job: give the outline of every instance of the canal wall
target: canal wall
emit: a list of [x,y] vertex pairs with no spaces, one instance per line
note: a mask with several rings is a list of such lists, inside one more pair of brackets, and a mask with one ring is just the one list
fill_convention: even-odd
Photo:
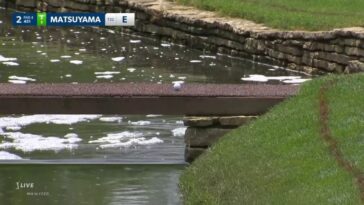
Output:
[[227,133],[234,129],[238,127],[246,124],[256,119],[258,116],[220,116],[208,117],[186,117],[184,120],[184,125],[188,127],[185,133],[185,141],[186,145],[185,152],[185,159],[188,163],[193,161],[208,149],[223,136]]
[[339,73],[350,73],[364,71],[364,27],[338,29],[327,31],[312,32],[304,31],[285,31],[274,29],[242,19],[236,18],[222,17],[215,13],[196,9],[188,6],[178,5],[172,1],[160,0],[38,0],[14,0],[18,8],[25,9],[51,11],[88,11],[111,12],[136,12],[136,26],[130,29],[160,38],[168,39],[194,48],[207,50],[250,59],[281,66],[291,69],[313,74],[330,72]]

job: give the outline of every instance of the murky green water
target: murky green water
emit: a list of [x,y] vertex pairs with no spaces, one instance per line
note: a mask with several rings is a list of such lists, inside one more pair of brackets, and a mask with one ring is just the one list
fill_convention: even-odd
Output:
[[47,205],[51,204],[64,205],[99,205],[106,204],[111,205],[138,204],[180,204],[179,196],[176,184],[178,183],[179,174],[182,172],[183,166],[172,165],[168,166],[162,165],[105,165],[101,166],[89,165],[40,165],[36,166],[24,165],[9,166],[3,164],[0,168],[0,204],[9,205],[22,205],[26,204]]
[[[0,123],[0,182],[0,204],[106,204],[181,204],[177,186],[179,174],[184,167],[184,144],[183,135],[185,128],[182,123],[182,116],[100,116],[94,115],[82,116],[33,115],[29,116],[0,116]],[[51,28],[11,27],[10,13],[0,8],[0,82],[18,83],[63,82],[69,83],[98,82],[143,82],[170,83],[174,81],[220,83],[247,83],[241,79],[250,75],[283,76],[300,75],[282,69],[222,55],[194,50],[167,42],[163,42],[153,39],[104,29],[88,28]],[[17,183],[34,183],[34,188],[17,189]],[[283,83],[282,81],[272,80],[267,83]],[[16,165],[11,163],[21,163],[27,165]]]

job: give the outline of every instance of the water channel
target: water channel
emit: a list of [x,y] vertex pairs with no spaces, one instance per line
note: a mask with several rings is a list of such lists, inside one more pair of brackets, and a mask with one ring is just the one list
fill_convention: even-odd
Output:
[[[41,205],[66,204],[182,204],[178,189],[178,177],[186,165],[184,161],[184,127],[181,116],[164,116],[151,114],[144,116],[63,115],[24,115],[0,116],[0,204],[8,205],[37,204]],[[203,52],[172,43],[115,30],[92,28],[56,28],[12,27],[10,11],[0,8],[0,82],[21,84],[34,83],[69,83],[130,82],[171,83],[175,81],[207,83],[299,83],[310,77],[280,68],[215,53]],[[31,182],[34,188],[18,187]]]

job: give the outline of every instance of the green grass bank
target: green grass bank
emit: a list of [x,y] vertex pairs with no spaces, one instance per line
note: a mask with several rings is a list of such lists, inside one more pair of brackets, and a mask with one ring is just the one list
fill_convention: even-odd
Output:
[[360,0],[273,0],[275,1],[269,0],[174,0],[183,4],[196,6],[201,9],[216,11],[224,15],[252,20],[258,23],[262,23],[268,26],[276,28],[294,30],[327,30],[337,28],[359,26],[364,26],[364,1]]
[[341,76],[330,76],[314,80],[303,85],[298,96],[290,99],[277,106],[254,122],[230,132],[213,147],[186,169],[181,177],[180,186],[184,196],[185,204],[205,204],[210,205],[219,204],[223,205],[234,204],[278,205],[303,204],[337,204],[343,205],[361,204],[361,190],[357,182],[357,177],[340,164],[330,143],[326,141],[322,133],[322,119],[320,93],[323,84],[333,80],[336,81],[325,93],[328,110],[327,125],[331,135],[342,155],[341,157],[359,169],[364,171],[364,74]]

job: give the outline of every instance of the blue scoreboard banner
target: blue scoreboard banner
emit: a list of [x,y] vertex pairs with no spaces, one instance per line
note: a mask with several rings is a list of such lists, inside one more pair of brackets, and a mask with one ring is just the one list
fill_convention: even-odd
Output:
[[72,13],[49,13],[45,15],[47,16],[46,20],[46,26],[105,26],[105,14],[97,13],[76,13],[78,14]]
[[14,12],[12,16],[12,21],[14,26],[60,26],[58,27],[67,26],[135,26],[135,13],[48,13],[42,12],[34,13],[30,13]]
[[13,13],[12,17],[12,21],[13,25],[30,26],[37,26],[37,13]]

